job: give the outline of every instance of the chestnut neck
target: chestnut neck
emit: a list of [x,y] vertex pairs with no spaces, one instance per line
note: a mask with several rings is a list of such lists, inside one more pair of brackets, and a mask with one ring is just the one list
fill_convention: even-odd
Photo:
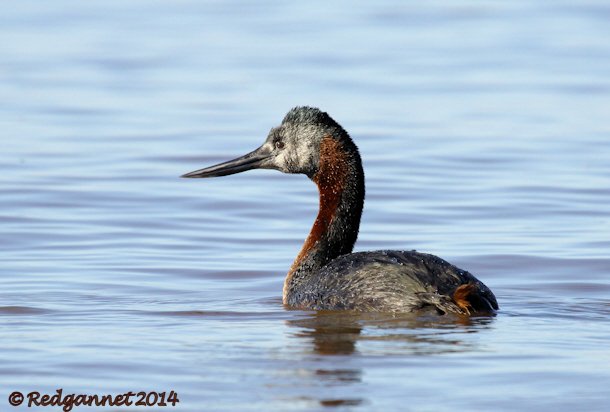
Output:
[[300,252],[293,263],[287,275],[284,285],[284,303],[289,303],[291,293],[297,286],[332,260],[340,256],[351,252],[357,239],[365,194],[364,174],[358,149],[350,138],[346,136],[333,137],[329,136],[323,139],[320,145],[320,156],[318,171],[310,179],[318,185],[319,195],[319,211],[312,228]]

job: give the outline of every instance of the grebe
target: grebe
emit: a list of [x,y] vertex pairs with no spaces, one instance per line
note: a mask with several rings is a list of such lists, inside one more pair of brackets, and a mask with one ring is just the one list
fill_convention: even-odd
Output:
[[493,312],[499,305],[490,289],[471,274],[433,255],[411,251],[388,250],[351,253],[358,234],[365,194],[364,174],[358,149],[346,131],[326,113],[311,107],[296,107],[289,111],[279,126],[271,129],[265,143],[257,149],[239,158],[185,174],[185,178],[204,178],[224,176],[255,169],[274,169],[285,173],[306,174],[319,188],[319,211],[310,233],[286,276],[283,289],[283,304],[298,309],[329,310],[348,310],[378,312],[411,312],[434,307],[438,313],[452,313],[469,315],[478,312]]

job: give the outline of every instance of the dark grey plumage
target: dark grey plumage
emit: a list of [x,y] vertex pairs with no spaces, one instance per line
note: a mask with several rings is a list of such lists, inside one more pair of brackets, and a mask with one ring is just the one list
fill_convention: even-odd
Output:
[[314,309],[395,312],[410,312],[432,306],[442,313],[465,313],[464,309],[458,306],[453,299],[453,293],[459,285],[474,284],[475,292],[471,303],[474,311],[487,312],[498,309],[496,298],[488,288],[471,274],[433,255],[410,251],[387,250],[383,251],[360,252],[343,255],[331,261],[316,272],[304,279],[295,288],[288,301],[289,305]]

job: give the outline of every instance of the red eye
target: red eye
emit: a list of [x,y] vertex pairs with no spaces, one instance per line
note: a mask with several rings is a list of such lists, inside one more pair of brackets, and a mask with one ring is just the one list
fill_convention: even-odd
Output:
[[284,148],[284,146],[285,146],[283,141],[279,140],[275,142],[275,147],[280,150]]

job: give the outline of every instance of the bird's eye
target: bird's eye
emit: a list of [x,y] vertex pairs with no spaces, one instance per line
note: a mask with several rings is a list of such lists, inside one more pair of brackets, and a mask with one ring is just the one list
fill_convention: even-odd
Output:
[[284,148],[285,146],[284,142],[280,140],[279,140],[275,142],[275,147],[280,150]]

